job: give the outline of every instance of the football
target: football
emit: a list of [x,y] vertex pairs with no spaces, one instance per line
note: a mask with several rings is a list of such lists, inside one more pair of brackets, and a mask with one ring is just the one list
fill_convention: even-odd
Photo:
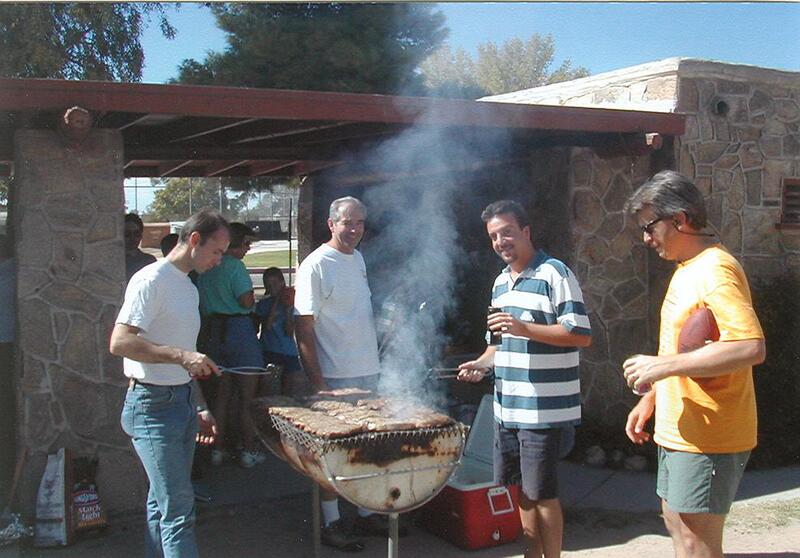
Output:
[[707,308],[700,308],[691,313],[685,322],[680,332],[678,342],[679,348],[678,352],[683,353],[692,351],[704,346],[707,342],[719,340],[720,334],[715,318],[711,310]]

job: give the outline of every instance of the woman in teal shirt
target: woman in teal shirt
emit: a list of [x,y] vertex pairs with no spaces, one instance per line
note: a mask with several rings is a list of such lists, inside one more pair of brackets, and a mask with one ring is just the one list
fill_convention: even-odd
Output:
[[[229,247],[218,266],[200,275],[197,281],[204,327],[203,341],[206,352],[218,365],[230,368],[245,367],[264,368],[264,362],[258,342],[255,326],[250,316],[255,303],[252,281],[242,260],[250,246],[250,238],[255,238],[253,230],[241,223],[230,223],[231,239]],[[217,422],[218,433],[211,457],[212,465],[221,465],[224,453],[228,406],[232,390],[231,382],[236,381],[239,394],[239,418],[243,447],[240,456],[240,465],[249,468],[264,461],[266,457],[259,449],[252,417],[249,410],[257,389],[259,376],[252,376],[223,374],[219,381],[213,412]]]

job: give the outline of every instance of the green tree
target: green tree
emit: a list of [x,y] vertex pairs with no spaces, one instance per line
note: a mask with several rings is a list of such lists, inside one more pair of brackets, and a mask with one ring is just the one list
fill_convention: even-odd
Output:
[[428,95],[439,97],[472,99],[485,96],[488,92],[478,84],[477,79],[476,65],[471,56],[464,50],[460,48],[453,50],[449,44],[444,44],[427,58],[421,65],[420,69],[424,77]]
[[193,213],[203,209],[220,209],[225,217],[235,221],[252,194],[248,192],[237,192],[232,197],[228,195],[223,186],[221,194],[221,181],[217,179],[169,178],[153,185],[162,189],[156,191],[153,202],[149,206],[146,215],[142,218],[149,222],[179,221],[184,220]]
[[588,76],[588,70],[581,67],[572,69],[569,58],[553,72],[549,71],[554,59],[555,45],[551,35],[534,34],[526,41],[516,38],[508,41],[499,47],[492,42],[479,45],[476,68],[478,81],[492,95],[525,89],[576,78]]
[[146,23],[154,15],[158,15],[161,31],[167,38],[172,38],[175,32],[165,16],[161,3],[103,3],[56,2],[40,3],[0,3],[0,75],[11,77],[23,77],[100,80],[113,81],[137,81],[141,79],[144,55],[139,39]]
[[534,34],[526,41],[515,37],[499,46],[491,41],[478,46],[476,61],[461,49],[452,52],[449,46],[445,46],[421,65],[426,85],[434,94],[473,98],[485,95],[493,95],[526,89],[587,76],[590,72],[584,67],[573,68],[571,60],[567,59],[555,70],[551,70],[555,55],[555,44],[551,35]]
[[418,93],[423,91],[422,79],[417,70],[420,63],[440,45],[448,32],[443,28],[444,16],[431,5],[398,3],[376,4],[322,3],[295,4],[291,3],[226,3],[210,5],[219,25],[227,34],[228,46],[224,52],[210,52],[204,61],[186,60],[181,64],[177,81],[186,83],[232,85],[267,88],[380,93]]

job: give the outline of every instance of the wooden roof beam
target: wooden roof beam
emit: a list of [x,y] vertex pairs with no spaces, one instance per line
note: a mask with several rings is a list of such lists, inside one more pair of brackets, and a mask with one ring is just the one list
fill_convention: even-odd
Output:
[[295,167],[296,175],[306,175],[326,169],[334,167],[342,164],[342,162],[336,161],[300,161]]
[[195,161],[191,160],[186,160],[182,161],[170,161],[164,162],[158,166],[159,177],[165,177],[174,173],[185,167],[186,167],[195,163]]
[[244,138],[231,142],[232,145],[236,145],[273,139],[289,136],[294,136],[312,132],[336,128],[350,124],[349,122],[340,122],[331,124],[318,126],[302,127],[279,132],[265,134]]
[[665,135],[681,135],[685,128],[685,118],[680,114],[579,107],[530,105],[450,99],[441,99],[348,93],[278,90],[211,86],[138,84],[130,83],[36,79],[0,78],[0,109],[17,111],[58,109],[79,105],[92,111],[133,112],[168,115],[274,119],[400,123],[436,126],[465,126],[493,128],[626,133],[637,132],[655,132]]
[[135,113],[103,112],[96,116],[96,122],[95,126],[99,128],[107,128],[119,130],[121,131],[141,123],[147,120],[149,116],[148,114]]
[[159,144],[142,146],[136,145],[126,148],[125,157],[137,160],[182,160],[191,159],[196,161],[205,160],[239,160],[243,159],[298,160],[306,159],[313,160],[338,160],[342,155],[341,150],[331,147],[304,148],[300,147],[230,147],[224,146]]
[[274,173],[280,170],[286,169],[292,167],[300,161],[292,160],[294,161],[281,161],[259,162],[255,162],[250,167],[250,177],[265,176]]
[[238,160],[236,161],[230,160],[218,161],[207,164],[205,168],[205,176],[209,177],[220,176],[224,176],[224,173],[232,169],[250,164],[253,161],[247,160]]

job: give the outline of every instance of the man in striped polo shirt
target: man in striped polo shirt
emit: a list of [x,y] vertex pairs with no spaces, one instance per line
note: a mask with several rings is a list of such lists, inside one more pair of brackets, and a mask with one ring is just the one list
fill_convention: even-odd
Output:
[[489,205],[482,214],[493,249],[507,265],[494,282],[491,305],[502,310],[488,317],[488,330],[502,335],[501,345],[489,345],[478,359],[460,364],[459,380],[477,382],[493,367],[495,372],[495,433],[494,476],[497,484],[520,484],[520,516],[527,543],[525,558],[551,558],[561,556],[563,518],[558,496],[557,467],[563,430],[581,422],[578,347],[590,346],[591,330],[581,290],[573,272],[562,262],[535,248],[532,242],[528,214],[516,201],[502,200]]

